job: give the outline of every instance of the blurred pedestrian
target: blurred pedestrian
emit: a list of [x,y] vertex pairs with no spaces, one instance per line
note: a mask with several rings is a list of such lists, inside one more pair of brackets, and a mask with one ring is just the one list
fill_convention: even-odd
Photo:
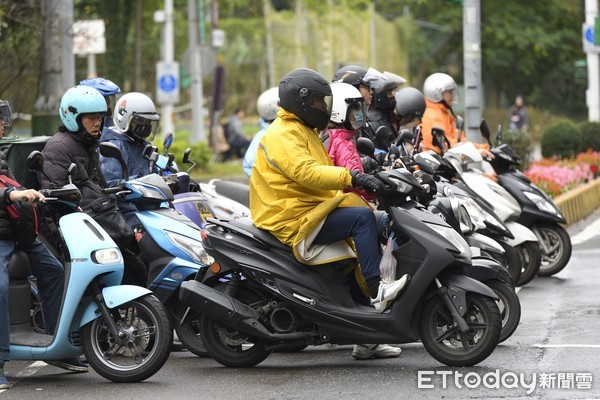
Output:
[[520,130],[527,133],[529,122],[527,108],[524,104],[524,100],[521,95],[517,95],[514,101],[514,104],[510,107],[509,112],[509,129],[513,129]]

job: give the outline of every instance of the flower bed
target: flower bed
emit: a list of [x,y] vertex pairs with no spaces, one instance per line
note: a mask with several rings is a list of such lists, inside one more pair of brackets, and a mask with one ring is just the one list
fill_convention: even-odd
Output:
[[600,165],[600,152],[589,151],[578,154],[576,158],[559,160],[546,158],[534,162],[524,173],[530,180],[544,191],[551,197],[555,197],[594,180],[598,173]]

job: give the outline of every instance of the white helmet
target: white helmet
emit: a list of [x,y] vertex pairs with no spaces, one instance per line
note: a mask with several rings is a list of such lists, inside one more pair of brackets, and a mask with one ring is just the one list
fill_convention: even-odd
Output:
[[[330,84],[333,96],[332,110],[330,120],[335,123],[344,125],[349,129],[350,127],[356,130],[364,126],[365,120],[365,106],[364,99],[359,90],[351,84],[340,82]],[[349,111],[354,111],[354,121],[350,124],[346,123],[349,118]]]
[[155,105],[149,97],[139,92],[131,92],[124,95],[118,100],[113,113],[113,121],[117,129],[120,133],[127,134],[133,138],[142,140],[146,139],[158,130],[158,125],[160,117],[156,110]]
[[276,118],[279,107],[279,87],[273,87],[263,92],[258,98],[257,101],[257,109],[260,117],[266,122],[272,122]]
[[426,98],[432,101],[437,103],[442,101],[443,97],[443,93],[446,91],[454,91],[453,96],[453,100],[458,101],[457,85],[452,77],[444,73],[435,73],[426,78],[423,87],[423,93]]

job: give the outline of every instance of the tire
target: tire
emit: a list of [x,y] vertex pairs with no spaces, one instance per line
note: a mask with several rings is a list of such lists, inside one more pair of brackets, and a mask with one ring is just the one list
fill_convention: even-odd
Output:
[[497,303],[502,319],[502,328],[499,343],[503,342],[513,334],[519,325],[521,313],[521,307],[519,299],[513,287],[505,282],[495,279],[494,279],[483,282],[494,291],[499,298]]
[[516,249],[504,242],[499,242],[499,243],[505,251],[504,256],[506,264],[506,267],[510,274],[512,278],[514,283],[518,282],[521,276],[521,259]]
[[190,310],[183,324],[176,324],[175,331],[179,339],[185,348],[194,354],[200,357],[210,357],[205,347],[201,338],[201,315],[194,310]]
[[521,275],[515,286],[522,286],[528,283],[533,279],[534,279],[540,268],[541,264],[541,251],[537,242],[524,242],[524,243],[516,247],[522,262]]
[[[129,342],[117,345],[102,316],[84,326],[82,330],[82,342],[83,350],[89,364],[98,373],[107,379],[116,382],[125,383],[142,381],[152,376],[162,367],[169,357],[173,335],[169,317],[163,304],[153,295],[147,295],[126,303],[110,311],[118,311],[123,319],[116,321],[120,330],[130,338]],[[142,335],[133,339],[131,333],[137,333]],[[132,353],[131,348],[134,348],[137,354]]]
[[458,328],[454,326],[452,316],[440,296],[435,296],[424,304],[419,325],[421,341],[430,355],[440,362],[448,366],[459,367],[475,365],[487,358],[495,349],[499,341],[502,323],[500,314],[497,304],[490,298],[474,293],[466,293],[467,310],[464,316],[467,323],[472,329],[463,336]]
[[[542,259],[540,268],[537,274],[540,276],[550,276],[556,274],[566,267],[570,259],[572,251],[572,246],[569,234],[563,227],[557,224],[543,223],[538,223],[533,228],[537,235],[539,232],[538,240],[542,241],[544,245],[539,245],[542,252]],[[544,251],[545,247],[550,250]]]
[[[224,325],[203,315],[201,326],[201,334],[204,345],[208,353],[214,360],[227,367],[233,367],[242,368],[255,366],[266,359],[272,353],[264,347],[270,342],[263,338],[254,337]],[[263,296],[240,285],[236,290],[235,298],[247,305],[264,302]],[[224,290],[225,285],[219,287]]]

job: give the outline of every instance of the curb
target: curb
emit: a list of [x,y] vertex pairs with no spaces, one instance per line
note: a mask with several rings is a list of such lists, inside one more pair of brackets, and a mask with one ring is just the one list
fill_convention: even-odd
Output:
[[570,225],[582,219],[591,214],[600,207],[600,179],[596,179],[596,180],[568,192],[560,195],[553,200],[567,220],[567,225]]

